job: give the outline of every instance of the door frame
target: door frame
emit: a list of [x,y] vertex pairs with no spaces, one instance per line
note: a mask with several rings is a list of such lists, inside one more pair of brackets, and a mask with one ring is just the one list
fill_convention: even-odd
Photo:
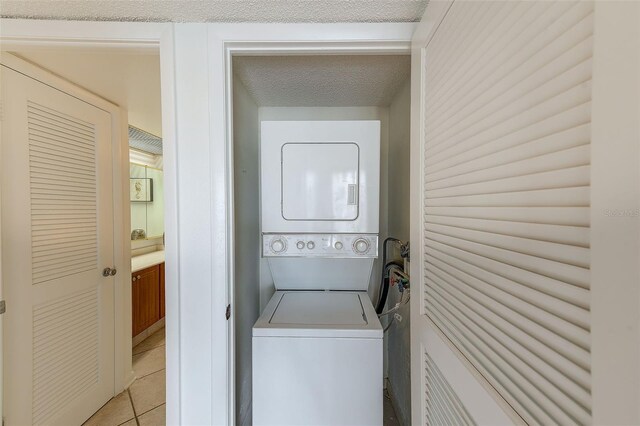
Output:
[[[167,421],[171,424],[179,424],[179,356],[176,343],[179,339],[178,304],[179,289],[177,284],[177,221],[175,211],[176,190],[175,173],[175,126],[173,63],[173,28],[171,24],[141,23],[60,21],[11,19],[0,19],[0,51],[5,52],[15,50],[43,50],[75,48],[90,51],[119,51],[135,54],[159,53],[161,65],[162,119],[165,155],[165,168],[169,175],[165,187],[169,207],[165,207],[166,239],[170,248],[167,252],[168,297],[166,321],[167,335]],[[93,104],[110,113],[112,118],[112,138],[114,205],[114,263],[120,273],[115,276],[114,285],[115,346],[114,357],[114,396],[132,383],[135,378],[132,368],[131,292],[126,290],[130,288],[131,265],[129,260],[131,255],[130,235],[128,231],[130,219],[129,202],[126,196],[129,190],[128,176],[129,166],[128,135],[126,110],[104,99],[15,56],[3,54],[2,62],[44,83],[61,87],[68,94],[89,100]]]
[[[210,86],[210,95],[214,104],[211,109],[213,114],[212,123],[216,140],[222,142],[218,147],[220,155],[221,181],[224,185],[226,197],[218,201],[225,206],[226,217],[225,224],[226,258],[223,266],[227,284],[224,294],[217,295],[225,304],[234,302],[234,274],[235,252],[233,237],[234,233],[234,193],[233,124],[233,73],[232,64],[233,56],[279,56],[302,55],[357,55],[374,54],[379,55],[410,54],[411,38],[415,28],[415,23],[396,23],[392,24],[210,24],[208,36],[210,51],[217,52],[209,63],[210,75],[217,77]],[[235,411],[235,330],[232,315],[225,331],[227,335],[227,388],[219,390],[228,394],[227,424],[236,424]],[[223,97],[215,97],[214,93],[224,93]]]

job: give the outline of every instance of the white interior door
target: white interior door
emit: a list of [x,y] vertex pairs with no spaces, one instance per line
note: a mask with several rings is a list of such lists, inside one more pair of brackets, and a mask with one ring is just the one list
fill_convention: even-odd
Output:
[[433,252],[425,248],[427,232],[424,226],[426,207],[424,195],[427,171],[425,149],[429,136],[427,124],[432,112],[429,103],[431,93],[428,84],[428,71],[434,66],[428,54],[431,42],[454,1],[434,1],[414,33],[412,42],[411,91],[411,182],[410,229],[412,250],[411,274],[415,279],[411,291],[417,296],[411,298],[411,423],[423,425],[470,425],[474,424],[497,425],[514,425],[513,419],[504,411],[506,404],[502,404],[487,389],[474,369],[459,351],[455,349],[430,319],[425,289],[427,285],[425,261]]
[[8,309],[4,317],[4,366],[5,420],[8,425],[44,424],[79,425],[112,397],[114,390],[114,277],[103,277],[103,268],[113,267],[113,207],[111,153],[111,114],[61,91],[3,66],[2,87],[4,98],[1,168],[2,190],[2,276]]
[[[0,308],[0,419],[4,419],[3,404],[4,400],[3,361],[3,355],[4,351],[3,346],[3,333],[4,327],[3,322],[4,314],[3,282],[2,275],[2,229],[1,225],[2,221],[2,185],[0,185],[0,303],[3,304]],[[3,95],[3,85],[0,83],[0,165],[2,165],[2,148],[4,136],[3,129],[3,118],[2,113],[4,100]],[[4,69],[0,65],[0,82],[2,81],[4,73]]]
[[592,90],[596,78],[594,36],[600,27],[594,26],[594,2],[435,2],[430,3],[413,43],[412,90],[412,203],[412,245],[419,253],[412,253],[413,294],[411,310],[412,356],[412,390],[413,424],[465,423],[468,416],[477,424],[592,424],[593,379],[592,372],[592,307],[592,265],[593,223],[602,221],[602,210],[593,209],[592,114],[601,105]]

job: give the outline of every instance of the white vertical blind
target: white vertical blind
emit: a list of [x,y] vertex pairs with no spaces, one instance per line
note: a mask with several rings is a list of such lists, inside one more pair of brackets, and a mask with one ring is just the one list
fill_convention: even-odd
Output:
[[[454,2],[427,47],[425,72],[424,231],[425,313],[526,422],[533,424],[585,424],[591,422],[590,355],[590,260],[589,239],[591,66],[594,4],[587,2]],[[451,409],[443,400],[432,403],[437,412],[431,418],[444,418]]]

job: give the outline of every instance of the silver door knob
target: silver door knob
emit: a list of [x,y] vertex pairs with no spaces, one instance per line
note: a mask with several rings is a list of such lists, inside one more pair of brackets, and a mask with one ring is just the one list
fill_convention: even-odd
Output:
[[106,267],[108,268],[104,268],[102,274],[105,277],[114,276],[117,274],[117,270],[114,266],[114,268]]

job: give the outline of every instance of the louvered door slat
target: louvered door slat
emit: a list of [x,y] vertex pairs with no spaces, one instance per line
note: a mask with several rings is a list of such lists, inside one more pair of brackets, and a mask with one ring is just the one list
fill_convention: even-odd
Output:
[[[548,37],[528,49],[520,47],[515,51],[508,52],[496,51],[499,56],[508,59],[500,69],[490,73],[486,70],[478,75],[468,75],[468,79],[458,86],[453,87],[455,93],[449,93],[449,97],[456,94],[460,95],[445,104],[446,111],[451,114],[467,114],[474,110],[479,113],[485,114],[491,111],[492,104],[495,100],[505,96],[513,98],[519,93],[527,93],[527,88],[535,89],[535,80],[546,82],[545,72],[554,71],[553,76],[565,70],[570,66],[563,67],[563,59],[574,65],[584,60],[590,56],[591,44],[582,45],[589,37],[588,20],[583,27],[572,27],[569,32],[562,33],[558,30],[556,38]],[[465,98],[471,101],[468,105],[455,102]],[[433,121],[441,121],[436,109],[433,117]],[[513,42],[517,47],[517,38],[513,38]],[[488,104],[486,110],[479,105]],[[483,58],[486,64],[491,58]],[[540,20],[539,24],[544,24],[545,20]],[[520,35],[524,34],[520,26]],[[560,67],[553,70],[547,70],[554,67]]]
[[[431,283],[446,294],[449,301],[459,301],[459,305],[465,305],[467,314],[473,314],[489,335],[498,340],[508,343],[528,363],[536,365],[538,369],[545,372],[550,381],[559,381],[571,392],[575,392],[583,402],[588,400],[588,394],[584,391],[589,385],[584,369],[576,368],[576,363],[581,362],[573,355],[581,349],[565,339],[551,333],[542,331],[540,327],[520,315],[514,315],[514,311],[510,312],[506,309],[487,309],[487,300],[474,300],[473,296],[478,292],[462,292],[460,283],[445,272],[434,266],[434,277]],[[556,352],[551,348],[552,344],[565,349],[564,354]],[[504,322],[504,318],[509,318],[510,313],[513,323]],[[589,359],[588,353],[583,356],[587,365]],[[531,335],[527,334],[527,330],[532,330]],[[548,347],[545,341],[549,342]]]
[[[494,182],[499,179],[517,176],[529,176],[533,174],[572,168],[588,165],[590,160],[590,152],[588,144],[578,146],[559,151],[532,156],[528,158],[514,159],[507,163],[497,164],[483,169],[470,171],[446,177],[434,178],[424,189],[430,191],[441,189],[454,188],[465,185],[487,182]],[[588,178],[584,180],[588,182]]]
[[[33,345],[35,354],[42,352],[40,356],[34,356],[34,424],[41,424],[59,404],[82,393],[84,384],[97,383],[98,375],[98,362],[94,351],[98,341],[97,326],[97,295],[95,291],[84,292],[67,299],[38,308],[34,310],[34,324]],[[83,353],[85,357],[71,356],[64,356],[64,349],[73,341],[79,342],[75,353]],[[67,340],[50,331],[57,327],[61,327],[59,332],[67,332]],[[73,382],[79,377],[87,377],[79,386]],[[68,373],[67,381],[58,379]],[[84,370],[93,371],[88,376]],[[60,376],[51,377],[56,371]],[[55,315],[55,319],[51,319],[51,314]],[[73,384],[70,389],[65,386]],[[49,316],[43,313],[50,312]],[[83,349],[88,350],[84,354]]]
[[497,220],[491,220],[463,217],[433,215],[429,215],[425,218],[425,222],[473,230],[489,232],[493,234],[509,235],[528,239],[569,245],[587,248],[589,245],[589,229],[585,227],[575,226],[566,226],[538,223]]
[[508,136],[524,127],[538,125],[537,123],[591,101],[591,86],[589,82],[580,82],[580,84],[562,92],[545,99],[541,102],[529,105],[521,113],[505,117],[504,121],[493,122],[487,121],[479,124],[477,129],[473,129],[454,135],[448,143],[437,145],[431,150],[426,151],[427,155],[425,162],[427,168],[445,158],[464,149],[471,149],[499,138]]
[[[593,4],[589,2],[457,2],[453,3],[425,50],[424,87],[424,284],[423,307],[426,314],[519,415],[531,424],[583,424],[591,422],[590,245],[590,122],[593,39]],[[428,422],[462,423],[454,392],[448,394],[435,364],[425,368],[427,395],[442,394],[438,400],[426,401]]]
[[[569,133],[572,129],[589,124],[591,105],[589,101],[534,123],[506,135],[475,146],[454,146],[449,155],[436,162],[432,162],[425,170],[425,174],[429,174],[441,171],[445,173],[447,169],[460,164],[470,167],[485,167],[484,163],[477,160],[484,160],[484,156],[493,154],[499,159],[501,151],[521,145],[526,146],[534,146],[538,149],[544,148],[543,139],[552,144],[558,144],[558,149],[562,149],[562,144],[569,144],[574,143],[573,139],[568,139],[564,132]],[[588,140],[582,141],[588,144]]]
[[453,390],[450,385],[428,353],[424,353],[424,369],[426,389],[425,401],[427,412],[437,414],[446,413],[447,423],[432,422],[432,424],[451,425],[474,425],[475,423]]

